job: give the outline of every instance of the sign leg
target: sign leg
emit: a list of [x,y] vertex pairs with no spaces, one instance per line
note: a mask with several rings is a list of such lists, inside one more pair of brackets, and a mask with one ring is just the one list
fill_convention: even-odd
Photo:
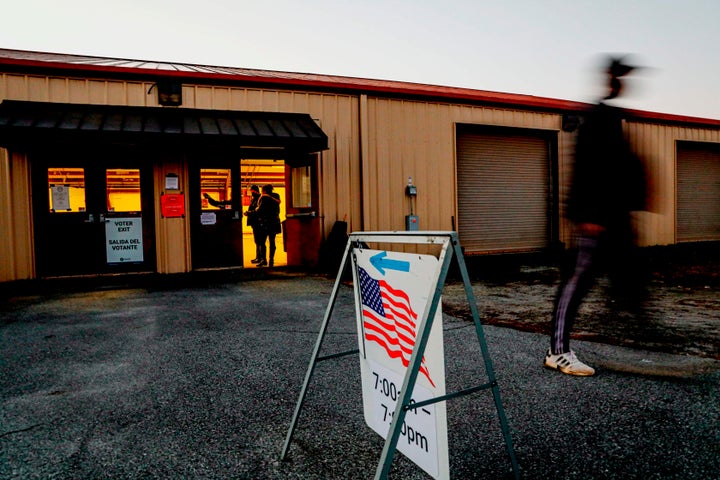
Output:
[[507,450],[512,466],[515,478],[520,479],[519,466],[515,454],[509,426],[503,407],[499,389],[496,379],[492,362],[487,345],[482,325],[480,321],[477,304],[467,270],[463,255],[458,242],[454,242],[454,246],[459,267],[463,280],[467,298],[473,318],[489,382],[492,386],[491,388]]
[[343,275],[345,270],[350,248],[350,242],[348,242],[341,262],[340,267],[320,329],[311,358],[294,412],[292,420],[285,440],[280,459],[285,460],[302,408],[310,381],[312,377],[325,334],[327,330]]

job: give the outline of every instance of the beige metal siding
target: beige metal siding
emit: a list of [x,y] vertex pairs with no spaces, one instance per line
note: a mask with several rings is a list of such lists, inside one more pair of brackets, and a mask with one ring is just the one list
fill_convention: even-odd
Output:
[[12,170],[10,166],[10,159],[9,152],[5,149],[0,148],[0,193],[0,223],[0,227],[4,234],[5,241],[0,242],[0,281],[16,280],[15,268],[17,257],[14,251],[16,240],[13,229],[12,210],[11,180]]
[[405,215],[410,214],[410,201],[404,190],[410,176],[418,189],[414,210],[420,217],[420,228],[424,230],[440,230],[442,225],[449,227],[454,209],[452,150],[452,123],[440,124],[441,114],[436,106],[417,102],[407,102],[378,99],[371,99],[368,106],[369,144],[363,177],[366,183],[366,194],[363,200],[363,213],[366,230],[404,230]]
[[[459,214],[455,125],[468,124],[542,130],[558,134],[558,179],[560,201],[565,197],[571,171],[574,133],[561,132],[561,114],[493,107],[473,106],[431,101],[414,101],[372,96],[194,84],[188,83],[183,86],[183,108],[198,108],[309,113],[329,136],[330,149],[320,155],[320,211],[327,234],[335,221],[347,218],[350,230],[402,230],[411,206],[403,190],[410,175],[419,189],[414,213],[420,216],[420,228],[424,230],[449,230]],[[637,121],[627,123],[626,128],[638,151],[647,163],[654,192],[651,211],[638,216],[641,244],[648,245],[675,243],[676,192],[675,147],[676,141],[720,142],[720,129],[663,125]],[[137,81],[0,73],[0,100],[4,99],[142,106],[157,106],[157,96],[152,81]],[[0,279],[30,278],[34,275],[31,212],[28,204],[15,209],[16,202],[30,199],[29,166],[24,159],[0,149],[0,232],[10,232],[10,237],[0,248]],[[158,270],[163,273],[188,271],[188,244],[176,242],[179,237],[190,238],[185,219],[162,219],[157,214]],[[183,159],[164,159],[162,165],[156,168],[155,189],[158,198],[165,172],[177,172],[187,187],[187,167]],[[567,242],[570,237],[570,227],[561,210],[560,240]]]
[[559,223],[558,240],[566,246],[570,246],[572,239],[572,234],[573,226],[571,221],[566,218],[566,211],[567,201],[569,194],[573,167],[575,146],[577,137],[575,132],[570,132],[560,131],[558,137],[557,177],[556,182],[558,193],[557,197],[559,214],[558,219]]
[[[309,113],[320,125],[329,137],[330,149],[322,153],[319,168],[320,203],[318,213],[324,222],[324,232],[328,232],[336,220],[347,219],[351,230],[359,229],[362,224],[361,195],[360,143],[359,136],[359,98],[354,96],[318,93],[185,84],[183,88],[183,108],[196,108],[304,113]],[[157,95],[151,81],[147,82],[59,77],[0,73],[0,100],[7,99],[32,101],[69,102],[139,106],[157,106]],[[158,273],[188,271],[187,245],[177,243],[178,235],[189,235],[186,219],[164,219],[156,215]],[[34,275],[32,241],[23,229],[18,235],[16,243],[22,256],[9,252],[10,265],[0,265],[0,279],[29,278],[22,276],[30,264],[30,277]],[[155,171],[156,198],[164,182],[163,171],[172,171],[181,174],[180,182],[187,182],[187,167],[183,160],[163,160],[162,168]],[[0,213],[0,231],[14,231],[7,216]],[[9,191],[4,190],[0,192],[0,206],[12,203]],[[4,174],[0,181],[10,178],[26,181],[25,192],[29,191],[30,182],[19,175]],[[29,213],[26,222],[31,222]]]
[[[158,247],[156,253],[157,270],[161,273],[183,273],[191,270],[190,225],[184,218],[164,218],[159,213],[161,209],[161,195],[155,195],[155,224],[155,229]],[[178,174],[181,181],[180,189],[185,192],[190,191],[187,161],[183,159],[179,160],[175,159],[159,159],[155,166],[154,179],[154,187],[156,192],[165,192],[165,176],[170,173]],[[189,199],[186,198],[186,211],[189,207]]]
[[367,150],[363,157],[363,217],[365,230],[405,230],[405,217],[410,211],[410,204],[404,190],[408,177],[412,176],[418,192],[414,213],[418,215],[420,230],[451,230],[457,218],[457,198],[455,127],[457,123],[516,127],[555,131],[559,130],[560,116],[556,114],[542,113],[431,102],[400,100],[370,97],[367,101],[367,132],[362,140],[367,142]]
[[359,150],[359,99],[351,96],[313,93],[193,85],[184,87],[183,107],[194,108],[307,113],[317,121],[329,139],[329,150],[322,152],[319,168],[320,206],[319,213],[324,222],[324,229],[327,234],[335,221],[347,219],[350,229],[359,229],[361,225],[361,205],[357,200],[361,195],[360,155]]
[[559,126],[559,119],[557,115],[516,111],[500,111],[496,109],[427,102],[418,102],[373,98],[368,99],[368,149],[366,161],[367,167],[363,174],[368,184],[367,194],[363,200],[365,226],[366,230],[395,230],[404,228],[404,216],[409,213],[409,203],[404,191],[408,176],[412,176],[418,189],[416,212],[420,217],[420,228],[426,230],[449,230],[452,226],[457,206],[455,163],[455,123],[467,123],[553,130]]
[[538,250],[548,247],[550,242],[550,231],[551,205],[549,144],[545,138],[525,134],[501,133],[480,133],[460,132],[458,136],[458,157],[457,164],[458,186],[458,230],[460,239],[467,253]]
[[676,174],[676,141],[687,141],[720,143],[720,129],[653,124],[648,122],[630,121],[625,125],[633,149],[645,163],[649,184],[648,211],[636,214],[639,242],[640,246],[667,245],[676,243]]
[[29,165],[24,155],[12,154],[4,149],[0,149],[0,230],[3,234],[3,239],[0,243],[0,281],[27,279],[33,278],[34,274],[31,203]]

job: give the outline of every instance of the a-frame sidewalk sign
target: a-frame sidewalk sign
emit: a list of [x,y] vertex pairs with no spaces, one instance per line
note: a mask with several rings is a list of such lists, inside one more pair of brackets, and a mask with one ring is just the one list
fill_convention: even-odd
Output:
[[[412,428],[406,425],[406,414],[424,410],[429,416],[431,411],[438,425],[445,421],[444,409],[434,410],[435,404],[483,390],[491,390],[505,444],[515,478],[519,479],[520,475],[507,420],[502,404],[500,392],[480,320],[476,301],[457,234],[451,231],[393,231],[388,232],[355,232],[349,236],[332,292],[324,316],[281,454],[281,461],[286,458],[314,370],[318,362],[356,354],[361,357],[361,374],[364,360],[371,356],[370,349],[377,349],[377,342],[365,341],[372,336],[362,332],[362,327],[373,329],[364,313],[369,302],[366,298],[368,290],[387,288],[392,292],[400,290],[410,292],[404,298],[412,300],[414,286],[399,289],[396,281],[392,286],[384,280],[378,282],[373,276],[383,277],[389,270],[411,273],[416,262],[425,262],[422,255],[370,250],[368,244],[397,244],[436,245],[441,247],[432,275],[420,276],[420,280],[430,279],[427,298],[419,304],[424,311],[416,316],[415,336],[411,355],[402,362],[406,365],[401,386],[398,390],[393,384],[393,395],[386,395],[396,401],[380,458],[375,475],[376,480],[387,479],[399,438]],[[463,281],[467,299],[474,323],[488,382],[448,394],[444,392],[444,372],[435,373],[430,367],[430,358],[435,352],[426,350],[433,328],[434,321],[438,319],[437,327],[441,327],[442,318],[440,306],[442,291],[454,257]],[[352,264],[360,348],[344,352],[319,356],[341,283],[347,268]],[[441,431],[431,434],[421,434],[425,451],[433,450],[428,439],[435,436],[439,437],[439,450],[447,449],[447,434]],[[408,455],[417,464],[436,478],[449,478],[448,465],[441,465],[434,471]],[[442,395],[426,399],[428,381],[435,385],[440,376]],[[372,399],[368,399],[363,388],[366,422],[378,431],[372,424],[372,413],[368,413]],[[447,453],[439,452],[440,463],[448,463]],[[373,371],[376,383],[384,375]],[[368,261],[376,269],[366,273]],[[419,401],[414,398],[419,392],[425,392]],[[388,373],[388,369],[379,366],[378,371]],[[412,307],[407,302],[406,309],[412,312]]]

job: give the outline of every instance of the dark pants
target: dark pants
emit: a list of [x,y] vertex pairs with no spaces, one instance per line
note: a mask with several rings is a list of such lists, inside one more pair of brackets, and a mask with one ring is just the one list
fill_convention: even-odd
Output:
[[253,237],[255,245],[256,252],[255,259],[259,259],[263,258],[261,255],[261,247],[264,243],[264,241],[260,227],[253,227]]
[[[259,257],[261,260],[268,261],[271,266],[274,262],[274,258],[276,250],[276,246],[275,241],[276,233],[269,233],[261,229],[259,229],[261,232],[260,236],[259,251]],[[269,243],[269,252],[267,246],[265,242]]]
[[574,324],[580,304],[594,284],[596,276],[601,267],[608,270],[612,288],[612,296],[618,300],[618,304],[623,310],[631,312],[638,318],[642,317],[643,303],[645,298],[646,270],[633,241],[630,224],[612,229],[598,237],[579,237],[573,265],[564,274],[555,304],[551,326],[551,352],[556,355],[569,351],[570,333]]
[[593,285],[594,279],[593,265],[599,245],[599,238],[579,237],[574,269],[567,279],[561,284],[555,305],[551,327],[551,352],[555,355],[570,351],[569,345],[570,333],[573,326],[580,303]]

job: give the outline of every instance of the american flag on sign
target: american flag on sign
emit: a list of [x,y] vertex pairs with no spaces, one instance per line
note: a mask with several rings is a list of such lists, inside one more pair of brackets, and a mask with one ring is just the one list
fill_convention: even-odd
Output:
[[[381,346],[391,358],[399,358],[407,368],[415,344],[417,315],[413,310],[410,304],[410,300],[406,292],[392,287],[385,281],[372,278],[361,266],[359,270],[363,323],[365,340],[374,342]],[[433,387],[435,387],[423,357],[419,372],[426,377]]]

